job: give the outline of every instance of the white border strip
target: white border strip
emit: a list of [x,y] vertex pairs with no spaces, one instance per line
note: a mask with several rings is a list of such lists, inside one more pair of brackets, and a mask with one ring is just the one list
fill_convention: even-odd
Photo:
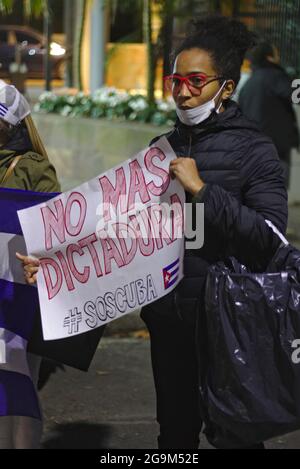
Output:
[[16,252],[25,253],[27,252],[24,237],[19,235],[3,233],[1,231],[0,236],[0,279],[21,284],[26,284],[24,276],[23,268],[21,262],[16,259]]
[[4,328],[0,328],[0,370],[2,370],[20,373],[29,377],[31,377],[28,365],[27,356],[27,341],[21,337],[12,332]]

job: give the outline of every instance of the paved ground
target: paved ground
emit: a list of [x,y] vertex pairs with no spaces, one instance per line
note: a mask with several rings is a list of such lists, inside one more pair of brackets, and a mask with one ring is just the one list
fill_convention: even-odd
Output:
[[149,357],[149,341],[144,339],[120,339],[104,338],[95,357],[89,373],[84,373],[68,368],[66,372],[60,371],[53,376],[47,386],[41,393],[46,421],[45,430],[45,448],[112,448],[116,449],[133,448],[155,448],[155,437],[157,430],[155,420],[155,405]]
[[[149,339],[126,339],[104,338],[91,366],[89,373],[84,373],[68,368],[65,372],[59,371],[54,375],[41,393],[45,420],[44,448],[56,449],[61,448],[74,449],[78,448],[89,449],[155,449],[158,429],[155,419],[155,398],[151,372],[150,360]],[[272,440],[266,444],[268,448],[284,449],[291,448],[300,449],[300,431],[292,434]],[[201,440],[201,449],[211,448],[204,436]]]

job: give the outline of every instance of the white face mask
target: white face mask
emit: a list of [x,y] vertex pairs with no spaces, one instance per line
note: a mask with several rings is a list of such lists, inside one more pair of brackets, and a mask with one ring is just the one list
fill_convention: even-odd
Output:
[[199,106],[186,110],[182,110],[176,107],[176,112],[178,117],[183,124],[190,126],[196,125],[202,122],[210,116],[211,112],[215,109],[218,114],[222,105],[222,101],[216,110],[215,100],[219,95],[227,82],[225,81],[218,92],[212,99],[205,103]]

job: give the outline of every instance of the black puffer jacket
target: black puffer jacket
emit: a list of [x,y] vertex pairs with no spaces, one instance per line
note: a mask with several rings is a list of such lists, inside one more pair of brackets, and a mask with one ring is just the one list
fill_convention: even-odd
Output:
[[189,127],[177,122],[173,131],[166,135],[177,156],[188,156],[195,159],[201,178],[207,184],[193,199],[187,193],[187,202],[204,202],[204,246],[198,250],[186,250],[184,264],[184,278],[175,290],[181,298],[196,298],[203,293],[203,287],[208,266],[219,260],[223,260],[231,254],[255,270],[263,270],[279,244],[278,239],[267,225],[265,219],[270,220],[284,235],[287,222],[287,195],[280,163],[274,144],[257,129],[256,125],[245,118],[237,105],[233,101],[228,101],[224,112],[218,114],[214,113],[205,121],[197,126]]
[[281,157],[288,153],[290,149],[299,145],[299,136],[296,115],[292,105],[291,97],[293,89],[291,85],[291,80],[284,70],[278,65],[266,62],[264,66],[255,69],[250,77],[241,90],[239,97],[239,103],[243,113],[248,118],[254,121],[263,132],[272,139]]

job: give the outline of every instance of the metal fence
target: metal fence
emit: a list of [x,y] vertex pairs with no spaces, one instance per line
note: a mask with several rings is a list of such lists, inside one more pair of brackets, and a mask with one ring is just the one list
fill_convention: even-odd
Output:
[[[249,27],[259,34],[260,37],[273,43],[277,46],[280,52],[281,60],[282,65],[293,75],[300,74],[300,0],[257,0],[252,2],[246,2],[241,1],[235,2],[235,16],[247,23]],[[252,3],[252,11],[245,11],[248,4]]]

